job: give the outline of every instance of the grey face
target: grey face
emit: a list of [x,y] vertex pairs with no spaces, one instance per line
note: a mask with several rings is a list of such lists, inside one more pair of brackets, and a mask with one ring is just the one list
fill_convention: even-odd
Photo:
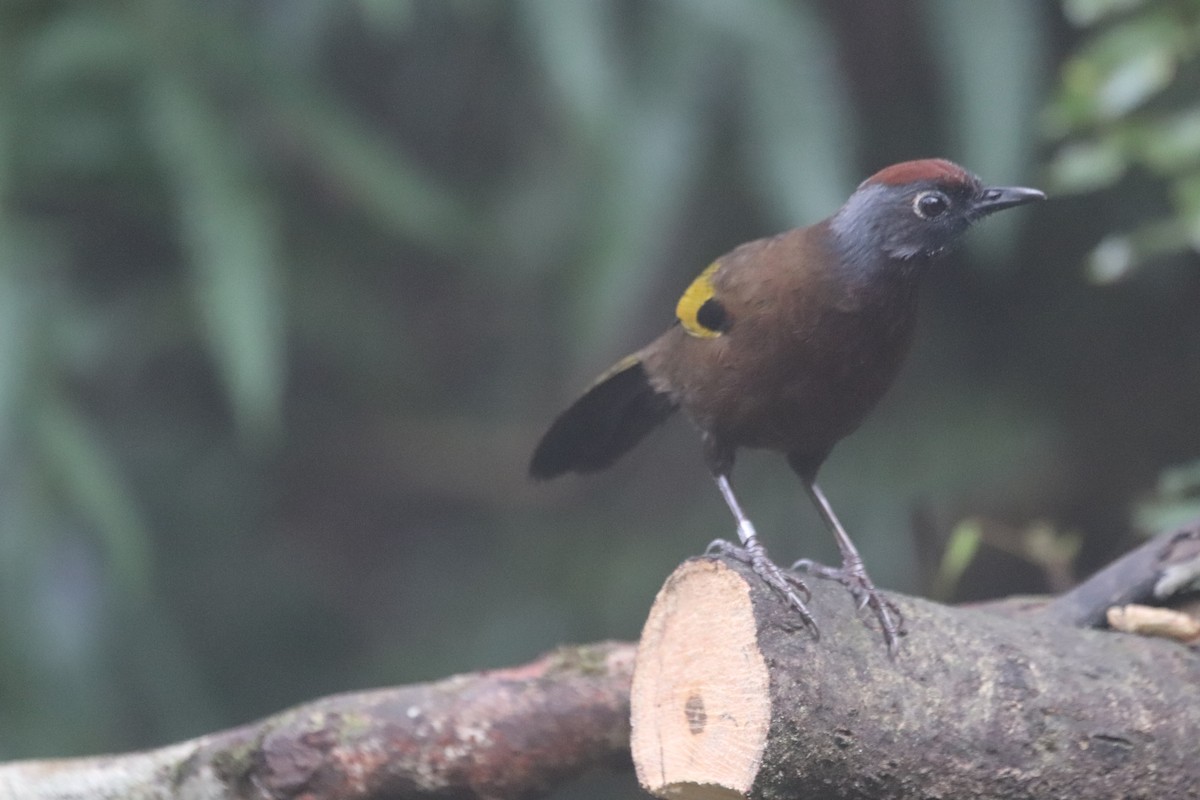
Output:
[[1015,187],[983,187],[976,178],[969,181],[950,184],[931,181],[894,186],[875,183],[861,186],[830,221],[831,228],[837,237],[848,262],[866,267],[876,264],[882,259],[906,261],[919,258],[931,258],[947,248],[978,219],[1005,208],[1044,198],[1040,191]]

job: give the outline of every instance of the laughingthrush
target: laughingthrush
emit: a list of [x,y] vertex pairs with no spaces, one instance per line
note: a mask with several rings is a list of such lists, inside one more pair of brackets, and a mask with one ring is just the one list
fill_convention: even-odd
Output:
[[783,452],[838,542],[843,565],[832,569],[804,559],[792,566],[844,582],[860,605],[875,611],[890,651],[895,652],[901,625],[897,609],[874,586],[855,547],[815,479],[835,443],[856,429],[892,382],[911,343],[916,315],[918,286],[928,264],[978,220],[994,212],[1044,198],[1044,193],[1030,188],[984,186],[976,176],[947,160],[929,159],[891,165],[864,181],[836,213],[817,223],[742,245],[716,260],[685,290],[676,307],[676,323],[652,343],[615,364],[551,425],[533,453],[530,475],[544,480],[571,471],[584,473],[606,468],[676,410],[682,408],[701,433],[705,460],[737,522],[738,545],[719,539],[709,547],[745,561],[797,611],[816,636],[818,628],[800,596],[809,592],[799,576],[772,563],[730,486],[730,475],[738,447],[765,448]]

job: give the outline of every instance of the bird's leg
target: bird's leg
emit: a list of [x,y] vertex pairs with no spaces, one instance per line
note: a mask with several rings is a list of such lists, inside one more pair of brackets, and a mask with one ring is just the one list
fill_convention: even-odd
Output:
[[880,623],[889,652],[894,655],[898,649],[898,637],[903,631],[903,623],[898,607],[880,593],[867,573],[862,559],[855,546],[820,487],[813,480],[805,480],[804,485],[826,524],[833,533],[842,557],[841,568],[828,567],[804,558],[794,563],[791,569],[803,569],[820,577],[837,580],[847,587],[856,600],[859,609],[870,606]]
[[811,596],[806,585],[795,575],[784,571],[770,559],[765,548],[758,539],[753,525],[742,509],[734,494],[727,475],[718,473],[715,478],[723,497],[736,520],[740,546],[723,539],[717,539],[709,545],[706,552],[723,554],[748,564],[767,584],[781,595],[799,614],[816,639],[819,634],[815,621],[804,602],[797,593],[797,589],[807,597]]

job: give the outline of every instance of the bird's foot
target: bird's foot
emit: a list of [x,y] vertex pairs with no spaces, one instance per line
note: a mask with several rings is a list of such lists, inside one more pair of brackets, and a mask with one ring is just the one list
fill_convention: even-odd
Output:
[[[808,588],[800,577],[782,569],[771,560],[764,547],[755,536],[750,535],[739,545],[723,539],[714,540],[706,549],[706,554],[718,554],[727,556],[748,565],[797,612],[815,639],[819,638],[819,632],[815,620],[804,602],[812,597]],[[804,595],[805,600],[800,599],[800,594]]]
[[899,637],[905,633],[902,614],[896,604],[881,593],[876,587],[860,561],[846,563],[837,568],[820,564],[809,559],[801,559],[792,564],[792,570],[802,569],[808,573],[823,578],[835,580],[847,588],[855,600],[858,610],[870,607],[879,622],[890,655],[894,656],[899,650]]

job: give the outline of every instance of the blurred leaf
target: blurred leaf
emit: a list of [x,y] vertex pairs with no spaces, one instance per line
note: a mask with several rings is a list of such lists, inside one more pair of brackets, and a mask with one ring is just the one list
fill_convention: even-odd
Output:
[[747,107],[746,122],[746,155],[762,187],[771,195],[783,226],[812,223],[832,213],[855,186],[857,142],[852,110],[847,100],[851,93],[837,67],[832,34],[809,5],[797,5],[781,9],[774,22],[761,35],[742,43],[746,60]]
[[1077,557],[1082,545],[1082,538],[1076,533],[1060,531],[1046,521],[1034,521],[1023,531],[1022,549],[1023,555],[1031,562],[1049,573],[1066,574]]
[[849,99],[851,92],[838,68],[833,34],[810,5],[767,0],[750,5],[717,0],[673,0],[682,15],[720,35],[708,49],[727,50],[732,46],[744,66],[741,75],[746,101],[744,120],[746,146],[744,155],[777,214],[780,225],[792,226],[820,220],[839,206],[856,183],[857,138]]
[[20,80],[43,92],[62,91],[67,84],[82,80],[91,82],[108,77],[126,77],[139,65],[142,49],[128,21],[115,8],[97,4],[74,4],[70,11],[56,16],[23,41],[16,60],[20,70]]
[[975,558],[983,541],[983,529],[979,520],[967,519],[956,525],[947,543],[931,589],[932,597],[946,599],[951,597],[967,568]]
[[1088,260],[1088,276],[1094,282],[1100,284],[1112,283],[1127,276],[1136,265],[1137,255],[1128,236],[1107,236],[1093,249]]
[[1176,63],[1187,45],[1185,30],[1174,16],[1163,9],[1138,15],[1093,37],[1064,65],[1057,107],[1067,130],[1077,129],[1124,116],[1164,89],[1176,74]]
[[81,518],[95,525],[104,546],[106,563],[114,578],[114,584],[134,597],[143,598],[148,596],[150,581],[150,540],[137,504],[120,478],[121,472],[107,448],[85,420],[58,395],[41,398],[40,406],[34,410],[33,423],[37,450],[49,474]]
[[1095,91],[1099,115],[1111,118],[1136,108],[1167,85],[1174,75],[1174,64],[1173,53],[1166,47],[1158,47],[1132,55],[1115,66],[1108,74],[1103,76]]
[[[1009,0],[1005,2],[965,3],[960,0],[926,0],[924,10],[931,38],[930,53],[939,66],[938,76],[948,95],[952,118],[959,124],[952,137],[953,155],[987,183],[1018,184],[1033,162],[1035,139],[1033,135],[1049,47],[1045,34],[1045,6],[1037,0]],[[968,246],[989,254],[992,261],[1005,262],[1017,243],[1016,230],[1022,222],[1022,213],[999,215],[969,238]]]
[[11,198],[14,193],[12,168],[16,160],[11,117],[8,113],[7,94],[0,91],[0,453],[12,445],[12,436],[19,411],[19,401],[26,390],[28,373],[33,359],[31,329],[36,320],[41,298],[22,280],[32,271],[44,265],[47,259],[45,252],[27,236],[19,218],[13,212]]
[[[670,216],[679,209],[685,187],[699,169],[708,144],[698,136],[710,126],[702,119],[704,94],[715,82],[727,80],[712,52],[732,49],[746,66],[741,75],[749,97],[745,124],[750,146],[745,149],[766,194],[773,197],[786,226],[822,218],[840,203],[852,181],[853,148],[845,145],[852,129],[839,90],[828,34],[809,10],[774,1],[745,7],[716,0],[695,0],[653,6],[643,22],[642,35],[658,61],[652,80],[616,73],[601,80],[619,82],[580,101],[585,117],[607,96],[613,107],[600,114],[614,129],[607,140],[613,150],[598,156],[603,172],[595,215],[599,235],[580,273],[595,276],[581,288],[579,311],[574,315],[581,323],[579,338],[587,352],[579,357],[590,363],[628,343],[624,329],[611,323],[650,293],[655,272],[638,266],[652,263],[670,229]],[[587,46],[602,51],[607,45],[594,43]]]
[[562,254],[571,251],[580,238],[580,231],[592,221],[584,198],[576,190],[587,174],[585,165],[562,148],[535,148],[521,168],[509,177],[503,191],[498,192],[492,210],[494,217],[489,223],[499,255],[495,265],[502,268],[520,285],[526,279],[544,274],[548,264],[560,270]]
[[1200,516],[1200,459],[1164,470],[1160,475],[1154,496],[1138,503],[1134,510],[1134,524],[1144,534],[1150,536],[1188,524]]
[[[473,212],[465,201],[410,159],[382,132],[374,130],[324,90],[316,80],[299,80],[295,70],[261,52],[226,15],[205,13],[206,6],[189,3],[176,3],[169,7],[150,4],[149,8],[165,18],[156,22],[166,29],[191,29],[193,38],[202,43],[218,43],[206,52],[205,69],[192,75],[198,84],[219,76],[238,84],[244,93],[268,110],[275,134],[306,155],[306,165],[324,175],[336,192],[341,193],[385,230],[439,251],[450,249],[461,250],[463,241],[471,242]],[[160,59],[170,64],[172,53],[160,51]]]
[[[1113,186],[1137,165],[1164,179],[1174,204],[1171,214],[1105,237],[1087,257],[1089,279],[1103,284],[1124,278],[1151,261],[1186,248],[1200,250],[1200,185],[1195,177],[1200,166],[1200,99],[1192,86],[1200,52],[1194,45],[1200,35],[1200,9],[1193,4],[1145,1],[1129,9],[1102,2],[1079,16],[1094,28],[1063,68],[1057,96],[1045,115],[1047,133],[1055,138],[1066,139],[1050,162],[1055,187],[1063,191],[1086,192]],[[1129,10],[1128,14],[1112,24],[1096,24],[1112,10]]]
[[647,45],[660,60],[652,78],[620,84],[610,99],[615,105],[604,114],[612,126],[603,139],[583,143],[596,148],[585,154],[592,193],[589,218],[591,226],[582,263],[575,265],[576,287],[576,359],[592,368],[629,343],[627,328],[615,323],[651,293],[657,274],[653,268],[667,241],[687,187],[699,169],[705,147],[700,135],[707,129],[698,116],[704,110],[700,100],[714,64],[707,57],[706,42],[669,6],[657,6],[644,26]]
[[1186,231],[1189,246],[1194,250],[1200,251],[1200,173],[1194,172],[1178,177],[1172,185],[1172,194],[1178,213],[1178,221]]
[[356,0],[356,4],[367,24],[378,32],[395,35],[405,30],[413,20],[415,3],[411,0]]
[[1151,261],[1188,245],[1189,239],[1187,228],[1178,219],[1167,219],[1142,225],[1131,233],[1107,235],[1090,253],[1087,260],[1088,278],[1098,284],[1111,283],[1125,278]]
[[1138,529],[1148,536],[1164,531],[1175,529],[1191,523],[1200,517],[1200,498],[1193,498],[1157,503],[1145,503],[1137,506],[1134,515],[1134,523]]
[[652,267],[662,249],[685,182],[697,170],[699,153],[689,107],[664,96],[661,101],[628,116],[628,126],[616,141],[624,142],[624,158],[613,160],[596,207],[598,225],[587,256],[589,264],[578,274],[581,281],[576,314],[580,361],[594,363],[598,359],[609,358],[616,349],[629,345],[627,328],[615,323],[649,294],[656,274]]
[[1127,165],[1122,148],[1114,137],[1104,137],[1092,140],[1075,142],[1063,146],[1052,158],[1048,167],[1051,190],[1056,193],[1080,193],[1094,191],[1110,186],[1119,180],[1125,173]]
[[225,382],[236,417],[244,432],[254,438],[275,435],[280,424],[285,374],[283,314],[276,215],[268,200],[259,192],[242,159],[237,159],[238,143],[225,131],[218,115],[196,91],[174,76],[162,74],[148,80],[146,97],[149,127],[173,186],[198,309],[204,321],[210,349]]
[[1141,155],[1147,166],[1168,177],[1179,173],[1183,168],[1200,166],[1200,108],[1192,108],[1176,114],[1155,119],[1142,126],[1143,139],[1140,145]]
[[590,136],[597,136],[618,120],[612,115],[622,77],[617,70],[622,61],[616,48],[614,4],[603,0],[585,0],[581,2],[562,2],[558,0],[520,0],[519,17],[535,52],[541,62],[544,76],[554,87],[558,99],[565,107],[570,118]]
[[1083,27],[1091,25],[1109,16],[1125,12],[1144,5],[1147,0],[1063,0],[1063,8],[1066,18],[1075,25]]
[[1192,497],[1200,498],[1200,459],[1164,470],[1159,477],[1157,488],[1157,492],[1160,497],[1167,498]]
[[315,88],[268,93],[266,99],[278,117],[279,124],[306,154],[309,164],[328,178],[336,191],[347,196],[385,230],[436,250],[461,249],[464,242],[472,242],[472,215],[462,199],[411,160],[381,133],[372,130]]
[[34,348],[31,329],[37,322],[36,310],[42,305],[18,280],[21,252],[13,246],[17,241],[17,236],[11,233],[12,227],[0,219],[0,451],[13,445],[12,437],[18,422],[18,416],[23,410],[20,403],[28,387],[29,372],[34,360]]
[[959,523],[955,528],[947,545],[939,571],[934,580],[937,597],[948,598],[975,557],[980,547],[985,545],[1021,559],[1040,569],[1053,593],[1064,591],[1074,584],[1073,566],[1082,545],[1082,536],[1072,532],[1061,532],[1045,521],[1035,520],[1022,527],[1015,527],[996,520],[984,518],[970,518]]
[[80,6],[51,18],[45,25],[31,26],[29,35],[18,40],[8,52],[5,65],[10,83],[5,112],[20,151],[12,163],[37,174],[50,174],[61,182],[63,174],[89,173],[111,164],[122,149],[128,146],[129,130],[120,124],[123,109],[118,89],[137,67],[138,44],[119,15],[104,7]]

